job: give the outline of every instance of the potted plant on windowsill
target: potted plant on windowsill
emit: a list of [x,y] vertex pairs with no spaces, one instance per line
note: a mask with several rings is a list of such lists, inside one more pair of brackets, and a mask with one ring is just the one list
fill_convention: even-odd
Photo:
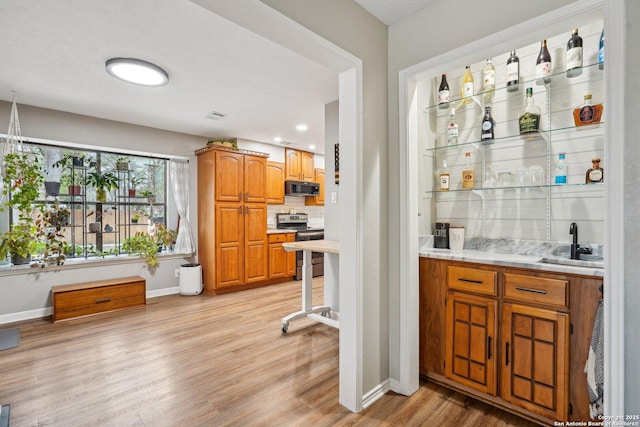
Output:
[[36,228],[33,224],[25,222],[20,222],[11,225],[11,229],[3,234],[0,239],[0,254],[4,260],[7,256],[11,256],[11,260],[14,265],[22,265],[31,263],[31,254],[36,252]]
[[49,204],[42,208],[35,222],[36,230],[35,236],[37,242],[44,244],[42,252],[38,254],[37,264],[43,268],[49,265],[63,265],[66,258],[67,245],[63,231],[69,222],[71,211],[67,206],[56,201],[54,204]]
[[141,192],[141,197],[146,197],[148,200],[149,204],[155,204],[156,202],[156,198],[154,194],[150,191],[149,190],[145,190]]
[[137,232],[135,235],[125,240],[122,245],[122,250],[134,255],[139,255],[144,257],[148,265],[154,267],[157,263],[157,256],[158,252],[156,243],[154,237],[147,233],[143,232]]
[[76,171],[89,166],[90,161],[82,154],[75,152],[66,151],[58,161],[53,164],[53,168],[61,168],[60,185],[63,189],[66,187],[70,196],[81,195],[81,185],[83,185],[82,179],[82,175]]
[[169,248],[174,243],[178,233],[174,230],[169,228],[163,223],[159,222],[155,222],[150,232],[150,234],[154,237],[155,241],[160,247]]
[[137,186],[144,183],[145,182],[145,178],[133,172],[129,178],[129,182],[130,186],[128,191],[129,197],[134,197],[136,196],[136,192]]
[[105,203],[107,199],[107,191],[118,189],[118,179],[112,172],[99,172],[97,169],[87,173],[86,184],[95,188],[96,190],[96,201],[100,203]]

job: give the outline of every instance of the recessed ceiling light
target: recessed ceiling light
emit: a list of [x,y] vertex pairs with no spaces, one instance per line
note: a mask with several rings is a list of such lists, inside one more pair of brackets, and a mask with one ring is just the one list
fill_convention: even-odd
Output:
[[282,142],[282,138],[278,136],[276,137],[274,137],[274,142],[278,143]]
[[114,77],[127,82],[145,86],[163,86],[167,84],[169,80],[168,73],[156,65],[149,62],[133,58],[113,58],[106,61],[105,67],[107,72]]
[[316,149],[316,146],[314,145],[309,145],[309,149],[314,150]]
[[296,128],[299,132],[304,132],[308,130],[308,125],[304,123],[301,123],[297,125]]

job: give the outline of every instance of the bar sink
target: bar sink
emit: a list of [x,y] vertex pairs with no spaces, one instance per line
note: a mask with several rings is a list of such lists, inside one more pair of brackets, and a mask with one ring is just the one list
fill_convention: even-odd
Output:
[[554,264],[566,265],[571,266],[581,267],[596,268],[604,268],[604,262],[602,256],[589,255],[582,255],[580,260],[570,259],[571,258],[551,257],[545,257],[540,260],[541,263]]

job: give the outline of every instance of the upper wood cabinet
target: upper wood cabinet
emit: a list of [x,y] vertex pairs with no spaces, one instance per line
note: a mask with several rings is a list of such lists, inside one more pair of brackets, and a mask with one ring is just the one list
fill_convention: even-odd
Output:
[[266,202],[266,175],[267,167],[266,158],[225,151],[215,151],[215,187],[216,201],[221,202],[249,202],[262,203]]
[[285,167],[283,163],[267,161],[267,189],[266,200],[268,204],[284,204],[284,189]]
[[325,170],[323,169],[316,168],[315,173],[314,182],[317,182],[319,185],[319,192],[318,196],[310,197],[305,197],[305,205],[316,206],[323,206],[325,202]]
[[314,162],[314,157],[313,153],[286,148],[285,151],[285,180],[293,180],[309,182],[314,182],[315,177]]

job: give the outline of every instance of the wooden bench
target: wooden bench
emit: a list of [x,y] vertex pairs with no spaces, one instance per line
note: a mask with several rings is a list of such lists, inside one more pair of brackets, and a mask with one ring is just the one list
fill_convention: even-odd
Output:
[[139,276],[129,277],[55,286],[52,287],[53,312],[53,322],[122,309],[146,304],[146,280]]

